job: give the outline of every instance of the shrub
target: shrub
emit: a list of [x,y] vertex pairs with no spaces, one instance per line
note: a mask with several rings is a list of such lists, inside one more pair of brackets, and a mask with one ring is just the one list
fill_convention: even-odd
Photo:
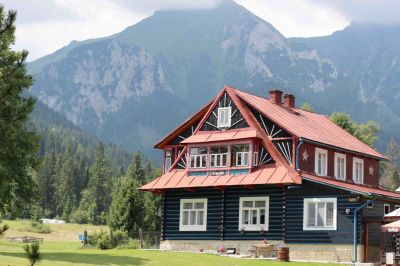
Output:
[[117,248],[122,249],[138,249],[140,245],[138,239],[129,239],[127,243],[126,244],[118,245]]
[[29,224],[29,225],[21,230],[29,232],[44,234],[48,234],[52,232],[52,231],[49,225],[43,224],[39,222],[35,221],[34,221],[30,223]]
[[98,238],[96,246],[98,246],[96,247],[103,250],[108,249],[109,249],[113,248],[112,242],[110,237],[111,236],[107,234],[103,234]]
[[125,232],[121,230],[117,230],[112,232],[112,243],[114,247],[119,246],[125,245],[128,244],[129,240],[128,234]]

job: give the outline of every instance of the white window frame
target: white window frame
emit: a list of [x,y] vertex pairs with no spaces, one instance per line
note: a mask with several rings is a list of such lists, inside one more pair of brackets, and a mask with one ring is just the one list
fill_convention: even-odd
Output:
[[[165,153],[164,169],[164,172],[167,173],[170,169],[172,165],[172,150],[166,150]],[[167,157],[167,153],[169,152],[170,153],[170,157]]]
[[258,164],[258,153],[259,152],[255,151],[253,153],[253,166],[257,166]]
[[[244,230],[245,231],[268,231],[269,225],[269,196],[263,196],[261,197],[240,197],[239,200],[239,223],[238,230],[240,231]],[[250,225],[242,224],[242,214],[243,210],[257,210],[261,209],[256,207],[251,208],[243,207],[243,202],[245,201],[253,201],[253,203],[256,201],[265,201],[265,205],[264,214],[265,215],[264,220],[265,224],[263,226],[259,224],[259,217],[258,210],[257,213],[257,224],[255,225]]]
[[[359,184],[363,184],[364,182],[364,160],[359,158],[354,157],[353,160],[353,179],[354,183]],[[361,163],[361,181],[355,179],[357,178],[356,173],[356,167],[357,163]]]
[[[236,155],[236,166],[240,167],[245,166],[249,166],[249,152],[247,151],[243,152],[237,152]],[[242,163],[244,162],[243,158],[244,158],[247,153],[247,162],[246,164]],[[239,159],[238,161],[238,159],[240,155],[242,159],[241,160],[241,164],[238,164]]]
[[395,205],[394,211],[395,210],[400,209],[400,205]]
[[[324,149],[316,148],[315,149],[315,171],[316,175],[321,176],[327,176],[328,160],[328,151]],[[321,169],[318,169],[318,154],[324,154],[326,159],[325,160],[325,166],[322,166],[322,164],[321,164],[321,168],[324,169],[324,172],[320,173],[321,172],[317,171]]]
[[[390,204],[384,204],[384,215],[388,214],[392,211],[390,209]],[[385,210],[387,206],[388,207],[388,211],[387,214]]]
[[[336,153],[335,151],[334,158],[334,175],[336,179],[343,180],[345,181],[346,179],[346,155],[341,153]],[[342,159],[344,160],[343,171],[343,177],[339,177],[340,173],[338,173],[337,165],[338,163],[338,159]]]
[[[227,152],[225,153],[211,153],[211,149],[220,146],[211,146],[210,149],[210,168],[223,168],[228,166],[228,162],[229,158],[228,153],[229,155],[229,146],[227,145],[219,145],[222,146],[226,146],[227,150]],[[226,157],[225,165],[222,164],[222,160],[225,155]],[[217,165],[217,158],[220,157],[220,165]],[[215,163],[214,164],[214,165],[211,164]]]
[[[303,210],[303,230],[306,231],[318,230],[319,231],[333,231],[337,230],[337,198],[306,198],[304,199]],[[310,203],[333,203],[333,225],[332,227],[322,226],[307,226],[308,216],[308,204]],[[326,213],[325,211],[324,221],[326,224]],[[317,215],[317,212],[314,214]]]
[[[219,107],[218,109],[217,126],[219,128],[231,127],[231,120],[232,108],[230,107]],[[222,121],[222,113],[226,111],[227,113],[227,121]]]
[[[207,205],[208,199],[206,198],[194,198],[192,199],[181,199],[180,202],[180,206],[179,227],[179,231],[206,231],[207,229]],[[196,203],[204,203],[203,214],[203,225],[183,225],[183,211],[184,213],[183,205],[186,203],[192,203],[193,205]],[[197,222],[197,218],[198,212],[196,212],[196,220]]]
[[[206,149],[207,151],[207,153],[203,154],[190,154],[189,159],[189,168],[194,169],[207,168],[208,154],[208,148],[206,147],[192,147],[189,149],[189,153],[191,153],[191,149],[195,149],[196,148],[201,149],[199,148]],[[192,167],[191,161],[192,163],[192,158],[194,158],[195,162],[195,166],[196,164],[196,163],[199,159],[199,165],[201,166],[197,167],[196,166]],[[203,162],[202,157],[205,157],[205,165],[203,165]]]

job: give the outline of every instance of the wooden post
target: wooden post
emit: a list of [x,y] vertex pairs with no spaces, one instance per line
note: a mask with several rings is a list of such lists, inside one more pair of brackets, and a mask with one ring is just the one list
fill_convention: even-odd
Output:
[[83,243],[84,248],[87,244],[87,237],[88,235],[86,230],[84,230]]
[[143,231],[140,227],[139,229],[139,238],[140,248],[142,249],[144,245],[143,244]]

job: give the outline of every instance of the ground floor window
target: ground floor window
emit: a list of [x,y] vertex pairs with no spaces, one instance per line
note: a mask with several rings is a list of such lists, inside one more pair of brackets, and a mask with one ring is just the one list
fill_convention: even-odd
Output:
[[303,226],[303,230],[336,230],[337,226],[337,198],[308,198],[304,200],[304,207]]
[[269,205],[269,197],[240,197],[239,208],[239,230],[250,231],[264,231],[268,230]]
[[180,222],[179,231],[206,231],[207,221],[207,198],[203,198],[199,199],[180,199]]

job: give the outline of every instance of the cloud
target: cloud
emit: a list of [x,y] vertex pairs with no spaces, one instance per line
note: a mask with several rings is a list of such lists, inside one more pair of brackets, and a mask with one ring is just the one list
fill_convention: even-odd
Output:
[[327,6],[314,4],[311,0],[282,1],[270,0],[235,0],[256,15],[269,22],[279,30],[285,37],[306,37],[326,35],[330,34],[335,31],[343,28],[349,24],[349,20],[340,13]]
[[[176,0],[74,0],[2,0],[6,9],[14,9],[18,10],[17,27],[17,36],[16,49],[26,49],[30,51],[29,61],[45,55],[51,53],[74,40],[82,40],[107,36],[119,32],[128,27],[151,15],[155,10],[188,9],[202,9],[213,8],[223,1],[231,0],[200,0],[196,1]],[[323,0],[235,0],[235,1],[263,19],[271,23],[286,37],[299,36],[305,37],[327,35],[346,26],[352,21],[364,23],[400,23],[400,0],[331,0],[327,1]]]
[[349,20],[355,22],[361,23],[378,24],[400,24],[400,0],[332,0],[328,1],[324,0],[307,0],[308,2],[319,6],[328,8],[340,13]]

